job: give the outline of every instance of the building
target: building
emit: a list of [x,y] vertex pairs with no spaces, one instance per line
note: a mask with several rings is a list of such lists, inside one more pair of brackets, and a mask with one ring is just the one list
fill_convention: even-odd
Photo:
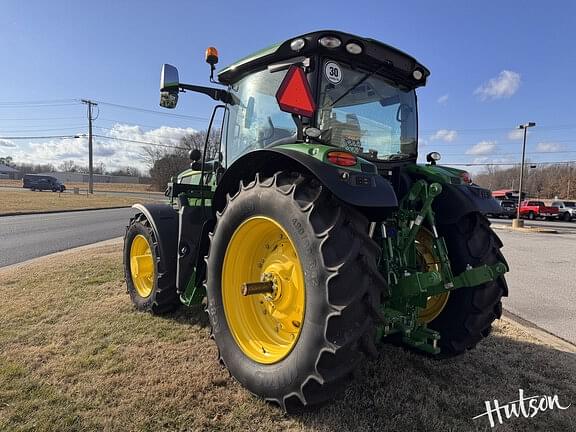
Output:
[[22,177],[21,173],[17,169],[4,165],[0,165],[0,179],[19,179]]

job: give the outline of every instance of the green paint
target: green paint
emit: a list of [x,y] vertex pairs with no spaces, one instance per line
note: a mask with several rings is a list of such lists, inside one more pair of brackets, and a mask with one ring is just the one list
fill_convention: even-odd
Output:
[[260,50],[247,56],[242,58],[234,63],[226,67],[218,72],[218,77],[243,65],[250,62],[262,57],[272,54],[277,51],[281,43],[277,43],[266,48]]
[[[381,322],[376,335],[378,339],[394,334],[401,334],[403,342],[411,347],[435,354],[440,352],[437,343],[441,335],[427,328],[426,324],[419,321],[420,312],[426,305],[428,297],[456,289],[464,289],[480,285],[496,279],[507,271],[506,265],[500,262],[492,265],[484,265],[474,268],[470,267],[457,276],[453,276],[447,249],[443,238],[433,236],[431,253],[434,261],[439,264],[440,270],[421,271],[415,241],[423,223],[434,232],[435,220],[432,204],[434,200],[442,191],[441,183],[429,183],[424,180],[418,180],[414,184],[408,194],[400,201],[398,210],[385,221],[387,226],[395,231],[385,238],[381,238],[382,258],[379,263],[381,272],[387,278],[389,285],[389,297],[380,307]],[[426,177],[445,178],[449,175],[440,167],[425,166],[419,173],[425,173]]]
[[419,177],[423,177],[429,181],[433,182],[437,182],[441,184],[464,184],[460,175],[465,171],[443,166],[435,165],[412,164],[406,166],[407,171],[412,174]]
[[190,280],[188,282],[184,292],[180,297],[180,300],[184,305],[189,306],[201,303],[203,298],[206,294],[202,281],[196,281],[196,272],[194,271],[191,276]]

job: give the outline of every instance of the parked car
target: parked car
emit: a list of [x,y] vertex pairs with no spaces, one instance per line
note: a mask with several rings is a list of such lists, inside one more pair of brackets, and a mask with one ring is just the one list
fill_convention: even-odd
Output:
[[520,216],[533,220],[537,218],[545,218],[548,220],[552,220],[557,218],[559,213],[559,207],[547,206],[541,201],[537,201],[529,200],[527,201],[522,201],[520,207]]
[[516,216],[517,210],[517,203],[516,201],[508,200],[502,200],[501,199],[500,204],[502,211],[498,216],[502,217],[506,217],[510,219],[514,218]]
[[558,201],[553,201],[551,205],[559,208],[559,213],[558,218],[565,221],[569,221],[576,218],[576,201],[560,201],[556,200]]
[[499,205],[500,205],[501,211],[500,213],[494,213],[489,213],[485,215],[489,217],[498,218],[505,217],[511,219],[516,216],[517,208],[517,202],[513,200],[497,200]]
[[54,177],[45,175],[26,174],[23,178],[23,188],[27,188],[33,191],[37,190],[39,191],[46,190],[50,190],[54,192],[64,192],[66,188],[64,184]]

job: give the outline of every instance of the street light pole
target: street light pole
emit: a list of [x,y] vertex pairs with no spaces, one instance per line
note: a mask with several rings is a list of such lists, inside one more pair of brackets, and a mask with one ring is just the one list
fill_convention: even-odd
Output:
[[536,126],[535,122],[530,122],[518,126],[518,129],[523,129],[523,140],[522,155],[520,171],[519,188],[517,210],[517,216],[513,223],[513,228],[518,228],[523,226],[523,220],[520,219],[520,208],[522,200],[522,193],[524,172],[525,156],[526,147],[527,131],[528,128]]

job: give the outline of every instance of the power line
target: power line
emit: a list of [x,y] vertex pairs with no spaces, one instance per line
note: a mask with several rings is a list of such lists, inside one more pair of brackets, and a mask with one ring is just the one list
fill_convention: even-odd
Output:
[[30,129],[12,130],[4,130],[0,126],[0,132],[5,133],[16,133],[37,132],[46,132],[64,130],[76,130],[80,128],[84,128],[86,126],[84,125],[79,125],[77,126],[64,127],[56,128],[46,128],[38,129],[34,128]]
[[68,138],[79,138],[79,136],[77,135],[52,135],[50,136],[0,136],[0,139],[11,140],[20,140],[27,139],[31,140],[38,139],[50,139],[63,138],[61,139]]
[[139,126],[147,128],[152,128],[156,129],[162,127],[180,127],[180,126],[158,125],[149,125],[140,123],[136,123],[131,121],[127,121],[115,119],[100,118],[99,121],[101,121],[118,124],[132,126]]
[[77,106],[77,103],[58,103],[54,104],[48,104],[26,105],[0,105],[0,109],[4,108],[13,110],[14,109],[21,109],[38,108],[51,107],[72,106]]
[[0,105],[39,105],[59,103],[68,103],[72,102],[76,104],[79,102],[75,99],[47,99],[49,100],[29,101],[0,101]]
[[175,146],[164,144],[155,143],[137,140],[115,137],[94,134],[93,136],[100,138],[107,139],[122,141],[143,144],[148,145],[168,148],[173,149],[189,150],[189,148],[185,147]]
[[124,109],[155,114],[166,116],[170,116],[174,117],[190,119],[203,121],[207,121],[210,119],[206,117],[193,116],[180,114],[170,113],[160,111],[137,107],[106,102],[100,101],[96,101],[100,104],[113,107]]
[[24,118],[1,118],[0,116],[0,121],[42,121],[63,120],[69,120],[84,119],[84,117],[76,116],[74,117],[46,117]]
[[[518,130],[514,127],[509,127],[507,128],[482,128],[460,129],[445,128],[431,129],[420,129],[420,132],[427,132],[421,135],[428,136],[432,136],[440,131],[455,132],[459,133],[478,132],[512,132]],[[576,129],[576,124],[563,124],[565,125],[560,125],[538,126],[538,130],[563,130]]]
[[[501,162],[495,163],[446,163],[446,162],[442,165],[449,166],[511,166],[520,165],[520,162],[510,163],[499,163]],[[542,162],[526,162],[525,165],[552,165],[567,164],[571,164],[576,163],[576,159],[571,161],[564,161]]]

